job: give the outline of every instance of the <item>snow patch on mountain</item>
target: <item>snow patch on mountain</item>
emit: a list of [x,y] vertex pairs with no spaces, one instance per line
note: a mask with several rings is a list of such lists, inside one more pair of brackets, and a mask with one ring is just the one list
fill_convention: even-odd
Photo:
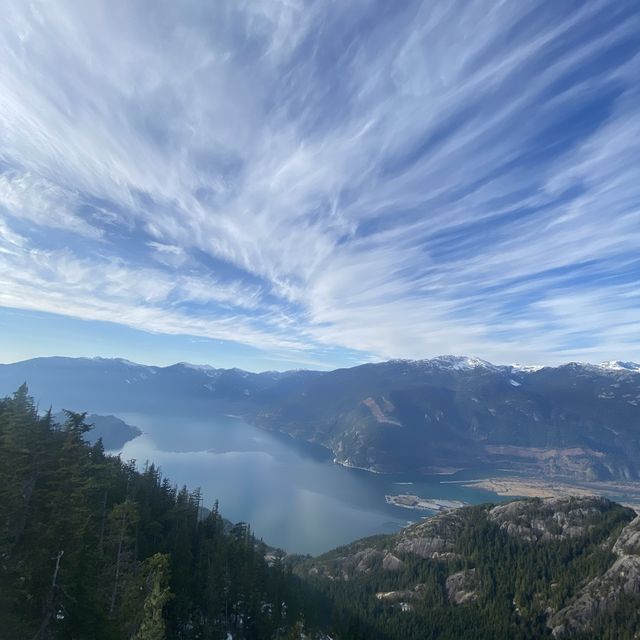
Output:
[[524,365],[517,363],[513,363],[515,364],[510,365],[511,369],[515,371],[527,373],[534,373],[546,367],[542,365]]
[[186,362],[179,362],[178,365],[188,369],[199,371],[208,372],[214,372],[218,370],[211,365],[205,364],[194,364]]
[[603,369],[615,371],[625,371],[640,372],[640,364],[632,362],[615,360],[616,361],[607,361],[601,363],[597,366]]
[[495,369],[496,367],[492,363],[473,356],[462,356],[444,355],[433,358],[429,362],[447,367],[456,370],[466,370],[480,368]]

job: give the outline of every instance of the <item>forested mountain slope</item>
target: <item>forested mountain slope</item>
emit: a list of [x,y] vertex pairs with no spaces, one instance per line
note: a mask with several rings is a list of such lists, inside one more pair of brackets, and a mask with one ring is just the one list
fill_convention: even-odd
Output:
[[175,488],[152,464],[139,473],[130,463],[105,455],[100,442],[90,446],[83,441],[88,428],[82,414],[69,413],[64,424],[55,424],[50,413],[40,417],[24,385],[11,397],[0,401],[0,639],[5,640],[33,639],[140,640],[225,638],[228,632],[238,638],[285,637],[305,612],[304,593],[299,581],[282,567],[279,555],[265,561],[266,546],[254,538],[246,524],[227,527],[215,508],[203,519],[199,492]]
[[344,636],[354,640],[374,637],[386,640],[504,639],[589,638],[625,640],[640,637],[640,516],[605,499],[604,498],[530,499],[494,506],[469,507],[435,516],[405,529],[398,534],[361,540],[316,558],[297,561],[295,570],[328,596],[334,605],[334,625]]
[[307,381],[303,388],[261,406],[252,418],[256,423],[330,446],[339,462],[380,471],[412,471],[437,472],[447,467],[496,467],[583,479],[637,478],[640,471],[640,373],[633,367],[598,366],[571,364],[555,368],[528,369],[495,366],[477,359],[445,357],[424,361],[393,361],[334,371]]

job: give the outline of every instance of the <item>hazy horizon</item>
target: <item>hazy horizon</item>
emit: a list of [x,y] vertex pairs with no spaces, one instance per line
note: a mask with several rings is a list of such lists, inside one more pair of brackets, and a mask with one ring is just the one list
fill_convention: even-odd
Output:
[[[200,362],[180,360],[163,363],[133,360],[119,356],[76,356],[57,353],[56,354],[36,356],[7,361],[0,361],[2,365],[18,364],[41,358],[61,358],[79,360],[107,360],[124,361],[136,365],[164,368],[179,365],[198,367],[209,367],[219,369],[231,369],[235,368],[252,373],[263,373],[271,371],[284,372],[296,370],[323,371],[330,371],[344,367],[301,367],[273,369],[252,369],[241,367],[235,365],[225,366],[210,361],[206,362]],[[559,363],[542,365],[538,363],[524,362],[491,362],[471,354],[440,354],[436,356],[421,358],[406,358],[369,360],[355,363],[348,366],[355,367],[370,364],[378,364],[396,361],[422,362],[448,358],[456,358],[483,361],[491,365],[502,367],[514,366],[525,368],[534,368],[555,367],[573,363],[592,366],[639,365],[633,361],[618,359],[611,359],[599,362],[567,360]]]

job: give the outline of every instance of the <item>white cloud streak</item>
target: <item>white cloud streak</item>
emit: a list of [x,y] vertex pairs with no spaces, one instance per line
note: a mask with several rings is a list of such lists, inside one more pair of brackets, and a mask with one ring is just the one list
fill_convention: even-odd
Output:
[[400,8],[365,2],[328,5],[291,2],[148,3],[25,3],[9,1],[0,34],[0,304],[118,322],[152,331],[228,339],[281,352],[334,346],[360,350],[365,357],[423,357],[449,352],[474,354],[499,361],[554,362],[565,359],[640,359],[638,289],[640,230],[640,97],[635,80],[640,72],[638,13],[597,1],[576,8],[489,2],[406,3]]

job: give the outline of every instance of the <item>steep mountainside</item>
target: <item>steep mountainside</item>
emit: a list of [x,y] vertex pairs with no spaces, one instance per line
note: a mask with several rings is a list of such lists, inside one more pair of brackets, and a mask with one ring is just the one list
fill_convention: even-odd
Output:
[[280,431],[330,448],[339,463],[382,471],[438,472],[447,468],[465,467],[511,468],[526,472],[583,479],[637,479],[640,475],[640,365],[612,361],[598,366],[572,363],[557,367],[496,366],[476,358],[444,356],[423,361],[391,361],[326,372],[306,371],[251,373],[235,369],[226,370],[181,363],[167,367],[142,366],[124,360],[43,358],[0,367],[0,392],[7,393],[26,380],[41,405],[71,408],[88,407],[95,412],[144,411],[216,413],[222,411],[243,415],[248,421],[268,429]]
[[[364,539],[314,559],[297,559],[294,570],[332,598],[337,616],[343,625],[365,630],[379,638],[563,638],[567,637],[612,638],[640,638],[640,516],[603,498],[531,499],[494,506],[469,507],[432,517],[392,535]],[[367,637],[365,631],[352,633],[352,638]]]
[[[137,471],[133,464],[105,454],[102,446],[85,442],[90,428],[81,414],[66,415],[64,424],[56,424],[50,414],[39,415],[24,385],[9,398],[0,398],[0,640],[81,640],[220,640],[272,640],[301,637],[302,619],[310,622],[319,606],[305,590],[305,585],[282,567],[281,553],[255,538],[245,523],[231,524],[219,515],[216,502],[211,510],[202,507],[200,490],[177,489],[152,463]],[[325,634],[308,633],[303,637],[326,640]]]
[[394,361],[334,371],[307,381],[304,387],[262,407],[252,419],[262,425],[330,446],[339,462],[380,471],[437,471],[442,467],[465,467],[483,464],[585,479],[638,478],[640,455],[640,373],[632,365],[600,366],[570,364],[555,368],[528,369],[494,366],[479,360],[447,357],[424,361]]

